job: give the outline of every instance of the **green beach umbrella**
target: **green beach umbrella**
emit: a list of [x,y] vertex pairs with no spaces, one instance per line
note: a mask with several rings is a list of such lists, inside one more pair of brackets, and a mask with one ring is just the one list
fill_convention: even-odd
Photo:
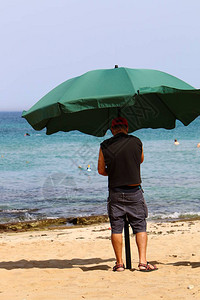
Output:
[[46,134],[52,134],[61,131],[65,131],[78,130],[84,133],[102,137],[110,127],[112,119],[119,115],[126,118],[129,123],[129,132],[144,128],[162,128],[171,129],[175,127],[176,119],[180,120],[186,126],[195,119],[200,113],[200,91],[176,77],[160,71],[145,69],[133,69],[120,67],[120,68],[96,70],[88,72],[78,77],[73,78],[66,81],[55,88],[47,94],[28,110],[23,112],[22,117],[26,119],[35,130],[40,130],[46,127]]
[[[96,136],[103,136],[110,127],[112,119],[120,115],[128,120],[130,132],[143,128],[162,128],[171,129],[175,127],[176,119],[180,120],[184,125],[187,125],[200,115],[200,91],[181,80],[166,73],[154,70],[121,68],[97,70],[88,72],[79,77],[73,78],[61,84],[47,94],[32,107],[28,111],[24,111],[22,115],[35,130],[40,130],[46,127],[46,133],[51,134],[61,131],[65,131],[78,130],[84,133]],[[128,221],[126,219],[125,224],[125,240],[126,262],[127,268],[131,270],[131,261],[129,231]]]

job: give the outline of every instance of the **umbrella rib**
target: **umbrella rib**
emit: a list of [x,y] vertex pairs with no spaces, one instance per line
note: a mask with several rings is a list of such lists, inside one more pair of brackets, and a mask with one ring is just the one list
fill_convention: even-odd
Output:
[[136,91],[136,89],[134,85],[128,72],[126,68],[124,68],[126,74],[134,90]]
[[155,94],[156,96],[163,104],[168,110],[169,112],[170,110],[170,113],[174,116],[175,120],[178,119],[174,112],[170,109],[166,103],[161,99],[157,93]]
[[108,124],[107,125],[109,129],[109,107],[108,109],[108,116],[107,121],[108,119]]

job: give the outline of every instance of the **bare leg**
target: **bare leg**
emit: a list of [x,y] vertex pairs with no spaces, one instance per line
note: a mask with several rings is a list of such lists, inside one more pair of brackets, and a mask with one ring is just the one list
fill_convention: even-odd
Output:
[[122,255],[122,234],[112,234],[111,237],[111,239],[114,250],[116,258],[117,264],[123,264]]
[[[138,249],[139,259],[139,263],[146,265],[147,263],[146,255],[147,245],[147,233],[145,232],[140,232],[136,234],[136,242]],[[154,266],[150,264],[147,265],[153,270],[156,268],[157,270],[156,266]],[[146,268],[143,266],[139,266],[140,270],[144,270]]]
[[140,232],[136,234],[136,242],[138,249],[139,258],[139,262],[145,264],[147,263],[146,257],[147,243],[147,233],[145,232]]

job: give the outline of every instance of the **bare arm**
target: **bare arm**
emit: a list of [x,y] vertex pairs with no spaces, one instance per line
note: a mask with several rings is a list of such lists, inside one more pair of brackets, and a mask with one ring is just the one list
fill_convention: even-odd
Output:
[[142,164],[144,160],[144,159],[143,146],[142,148],[141,161]]
[[101,148],[101,146],[99,151],[98,166],[98,172],[99,174],[104,176],[108,176],[107,172],[106,171],[106,167],[103,154]]

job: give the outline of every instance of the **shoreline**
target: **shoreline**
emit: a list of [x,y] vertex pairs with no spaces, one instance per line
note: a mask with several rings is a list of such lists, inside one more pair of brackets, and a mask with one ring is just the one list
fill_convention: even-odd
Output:
[[72,228],[90,225],[95,224],[99,224],[109,222],[108,216],[106,215],[95,215],[97,216],[92,216],[61,218],[50,218],[27,221],[11,222],[0,224],[0,232],[22,232],[26,231],[43,230],[49,230],[63,228],[63,229]]
[[[27,221],[21,221],[4,223],[0,224],[0,233],[7,232],[16,232],[37,231],[47,230],[60,229],[68,229],[81,227],[85,227],[89,225],[98,225],[106,223],[109,223],[109,219],[107,215],[91,215],[91,216],[60,218],[50,218]],[[166,223],[189,222],[196,221],[200,221],[200,216],[195,216],[190,218],[170,219],[152,219],[146,221],[149,223],[159,223],[161,224]]]

